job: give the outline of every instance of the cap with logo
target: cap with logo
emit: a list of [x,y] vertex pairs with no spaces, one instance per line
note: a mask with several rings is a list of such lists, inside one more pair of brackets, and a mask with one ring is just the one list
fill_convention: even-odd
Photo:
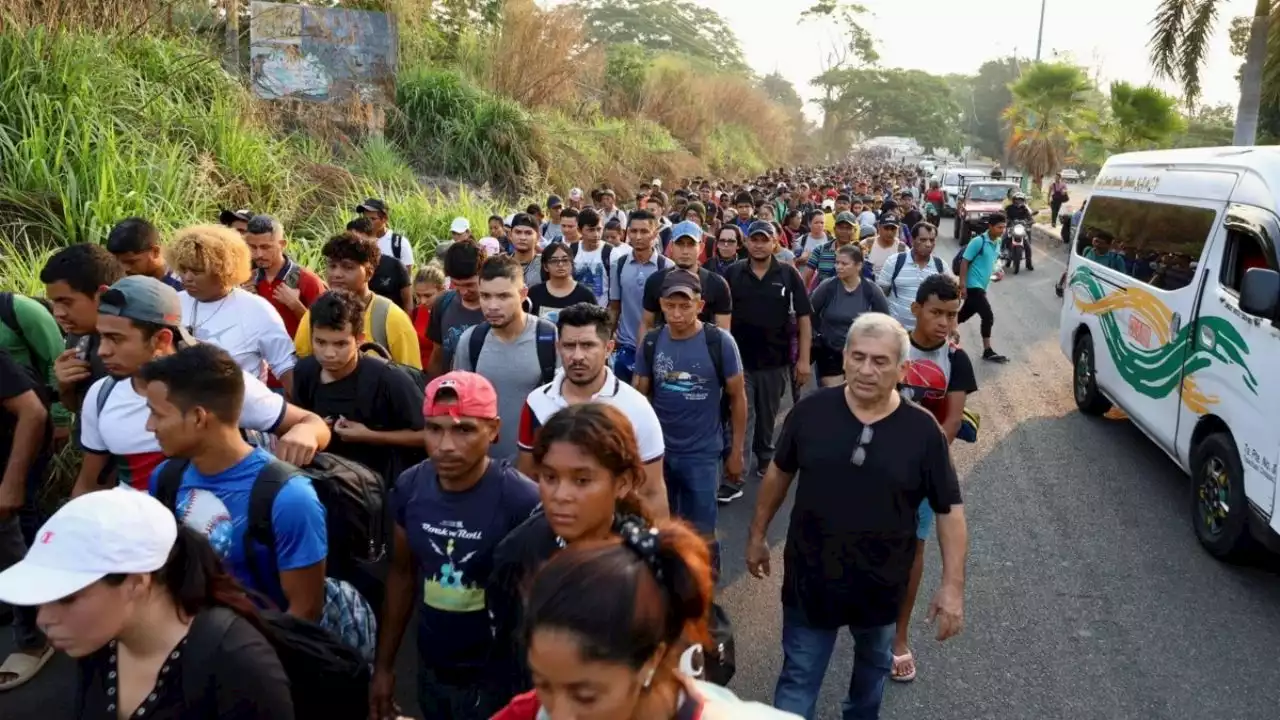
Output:
[[166,283],[149,276],[134,275],[122,278],[99,295],[99,313],[177,329],[182,342],[192,345],[196,342],[182,325],[181,303],[177,291]]
[[555,195],[550,195],[546,203],[546,206],[548,209],[562,206],[563,202],[559,196]]
[[385,215],[389,213],[389,209],[387,205],[383,200],[375,198],[368,198],[355,207],[355,212],[362,213],[369,211],[379,212]]
[[836,224],[847,224],[856,227],[859,225],[857,216],[853,213],[849,211],[845,211],[838,214],[836,218]]
[[676,242],[683,238],[687,237],[691,238],[696,242],[701,241],[703,233],[701,227],[695,222],[686,220],[676,224],[671,229],[670,237],[672,242]]
[[749,237],[757,235],[765,235],[771,238],[775,237],[776,233],[772,223],[761,220],[756,220],[750,224],[747,234]]
[[0,602],[18,606],[36,606],[61,600],[112,574],[141,574],[154,572],[165,566],[176,540],[177,524],[174,513],[149,494],[126,488],[116,488],[81,495],[64,505],[38,530],[33,543],[23,559],[0,574]]
[[834,208],[835,202],[833,198],[828,198],[822,201],[822,207],[824,209],[829,210]]
[[[424,417],[450,416],[456,419],[463,417],[483,419],[495,419],[499,417],[497,393],[489,380],[478,374],[465,371],[452,371],[441,376],[430,382],[425,390],[423,412]],[[451,391],[452,397],[441,397],[442,391]]]
[[450,232],[456,234],[462,233],[470,231],[471,227],[468,217],[456,217],[452,222],[450,228]]
[[254,213],[248,209],[223,209],[219,215],[219,221],[222,225],[229,226],[236,221],[249,222],[253,219]]
[[897,215],[891,212],[884,212],[879,219],[879,225],[882,227],[897,226],[899,223],[899,219]]
[[663,279],[660,290],[661,297],[667,297],[677,294],[683,294],[691,298],[701,294],[701,282],[698,275],[690,271],[678,268],[669,271]]

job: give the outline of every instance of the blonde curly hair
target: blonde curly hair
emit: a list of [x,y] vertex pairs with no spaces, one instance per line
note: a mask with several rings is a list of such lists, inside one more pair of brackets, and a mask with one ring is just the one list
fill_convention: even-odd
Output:
[[165,248],[165,257],[169,266],[178,272],[190,271],[207,274],[216,279],[224,288],[234,288],[247,282],[252,274],[251,255],[248,247],[241,236],[232,229],[219,225],[206,224],[190,226],[177,231]]

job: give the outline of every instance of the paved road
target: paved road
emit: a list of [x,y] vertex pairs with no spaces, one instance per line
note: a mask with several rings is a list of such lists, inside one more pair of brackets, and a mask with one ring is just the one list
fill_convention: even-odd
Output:
[[[1037,271],[1008,278],[993,289],[996,347],[1012,358],[1007,366],[978,365],[980,391],[972,401],[984,418],[980,443],[956,447],[956,462],[964,484],[971,537],[966,633],[942,646],[927,637],[922,610],[938,579],[937,546],[930,546],[925,585],[913,627],[921,677],[912,685],[889,687],[883,716],[887,720],[1058,720],[1151,720],[1213,717],[1234,720],[1275,718],[1280,707],[1280,572],[1274,559],[1243,567],[1223,565],[1201,552],[1187,524],[1187,479],[1127,421],[1088,419],[1075,412],[1069,390],[1069,366],[1057,347],[1058,303],[1051,288],[1062,270],[1060,248],[1036,261]],[[742,697],[770,700],[781,660],[778,577],[758,582],[745,574],[742,554],[754,491],[725,510],[721,520],[726,569],[722,598],[736,625],[739,674],[731,685]],[[7,720],[56,720],[65,716],[71,695],[64,661],[29,687],[0,698],[0,718]],[[819,717],[836,720],[852,660],[851,643],[841,638],[821,698]],[[789,504],[772,529],[777,570]],[[965,346],[979,347],[976,325],[963,328]],[[948,259],[956,247],[946,226],[940,250]],[[410,708],[411,691],[406,687],[401,700]]]

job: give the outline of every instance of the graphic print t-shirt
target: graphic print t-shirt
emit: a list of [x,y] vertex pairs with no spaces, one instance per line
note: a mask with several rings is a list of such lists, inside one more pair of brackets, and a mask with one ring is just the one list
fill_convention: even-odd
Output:
[[919,404],[932,413],[941,425],[947,420],[947,406],[946,395],[951,392],[975,393],[978,389],[971,362],[964,350],[946,343],[932,348],[924,348],[917,344],[913,337],[902,388],[903,396]]
[[[328,552],[325,511],[308,477],[293,476],[276,497],[272,510],[272,522],[275,538],[275,556],[267,548],[255,542],[252,549],[260,577],[255,577],[246,558],[245,533],[249,520],[249,497],[257,476],[273,456],[260,448],[256,448],[240,462],[217,475],[204,476],[191,464],[185,469],[177,498],[177,516],[180,521],[205,535],[233,575],[243,584],[267,596],[283,610],[289,606],[279,581],[279,572],[308,568],[325,559]],[[151,477],[149,490],[154,496],[163,462]]]
[[536,485],[506,462],[492,461],[478,483],[466,492],[449,492],[441,488],[433,464],[428,460],[402,473],[391,494],[391,508],[397,523],[405,530],[419,581],[422,585],[422,605],[419,609],[418,643],[420,662],[427,667],[481,667],[488,659],[491,637],[490,621],[486,608],[485,587],[492,570],[493,552],[501,540],[532,514],[539,501]]
[[[604,243],[600,242],[594,250],[588,251],[579,243],[579,250],[573,261],[574,265],[573,275],[575,280],[582,286],[589,288],[594,294],[597,304],[607,305],[609,297],[609,276],[603,260],[603,251]],[[613,250],[609,259],[613,260]]]
[[443,351],[443,368],[451,368],[458,342],[463,333],[472,326],[484,321],[484,314],[479,308],[473,309],[466,308],[456,291],[449,291],[441,295],[433,306],[427,332],[430,341]]
[[[710,355],[704,327],[691,337],[677,340],[671,338],[669,328],[664,327],[655,342],[653,368],[648,367],[644,352],[637,352],[635,375],[651,377],[652,403],[663,429],[667,454],[718,456],[724,447],[720,418],[721,390]],[[740,374],[742,370],[737,346],[729,334],[721,332],[721,358],[725,377],[730,378]]]

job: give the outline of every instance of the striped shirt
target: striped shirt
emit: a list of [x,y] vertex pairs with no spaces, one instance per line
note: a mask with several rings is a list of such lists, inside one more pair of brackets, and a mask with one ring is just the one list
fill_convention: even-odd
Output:
[[[884,290],[889,303],[890,313],[897,320],[909,331],[914,330],[915,318],[911,310],[911,305],[916,299],[917,291],[925,279],[940,272],[948,273],[943,261],[934,254],[922,267],[916,264],[911,257],[910,250],[889,257],[880,269],[875,282]],[[892,274],[897,266],[899,255],[907,255],[901,271],[895,279]]]

